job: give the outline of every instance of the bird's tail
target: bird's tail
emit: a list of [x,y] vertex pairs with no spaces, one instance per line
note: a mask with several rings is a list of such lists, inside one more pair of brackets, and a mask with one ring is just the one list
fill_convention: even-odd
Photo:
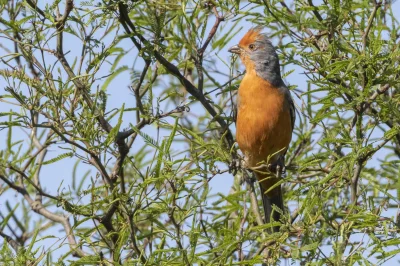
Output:
[[[281,210],[284,211],[283,200],[282,194],[281,185],[278,186],[271,191],[267,193],[266,192],[265,186],[266,185],[261,182],[260,181],[260,185],[263,205],[265,217],[265,223],[269,223],[275,221],[280,221],[281,215],[281,213],[273,209],[274,205]],[[278,232],[279,230],[279,226],[274,226],[273,228],[273,232]]]

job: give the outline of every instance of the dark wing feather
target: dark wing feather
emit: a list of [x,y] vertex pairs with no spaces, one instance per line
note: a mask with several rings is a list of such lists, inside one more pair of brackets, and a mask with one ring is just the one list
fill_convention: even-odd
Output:
[[286,99],[289,104],[290,112],[291,122],[292,132],[294,129],[295,122],[296,116],[296,111],[293,99],[291,96],[290,90],[284,85],[280,87],[280,89],[285,95]]
[[[291,120],[292,132],[294,129],[296,117],[296,111],[295,107],[294,102],[291,96],[289,95],[290,101],[289,99],[290,107],[290,112]],[[290,94],[290,92],[288,93]]]

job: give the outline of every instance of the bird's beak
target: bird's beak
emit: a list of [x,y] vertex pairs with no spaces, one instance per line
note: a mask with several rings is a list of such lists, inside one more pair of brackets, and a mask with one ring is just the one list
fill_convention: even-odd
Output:
[[234,46],[227,50],[231,53],[238,54],[242,53],[241,52],[241,48],[237,45]]

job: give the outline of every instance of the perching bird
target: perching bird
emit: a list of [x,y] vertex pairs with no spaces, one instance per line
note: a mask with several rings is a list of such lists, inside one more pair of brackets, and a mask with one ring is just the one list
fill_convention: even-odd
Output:
[[[281,77],[279,59],[274,47],[265,34],[260,33],[261,28],[255,28],[248,31],[238,44],[230,48],[229,52],[238,54],[246,69],[246,73],[239,87],[237,105],[238,106],[236,137],[239,147],[244,154],[247,167],[252,168],[262,165],[270,165],[259,171],[254,171],[259,182],[263,198],[263,203],[266,223],[270,223],[271,213],[273,221],[279,221],[280,215],[277,211],[273,212],[272,206],[275,205],[283,211],[284,210],[281,186],[279,185],[269,191],[267,191],[279,181],[274,173],[269,171],[275,166],[284,167],[284,157],[291,139],[295,121],[295,109],[289,89],[285,85]],[[280,230],[276,226],[273,231]]]

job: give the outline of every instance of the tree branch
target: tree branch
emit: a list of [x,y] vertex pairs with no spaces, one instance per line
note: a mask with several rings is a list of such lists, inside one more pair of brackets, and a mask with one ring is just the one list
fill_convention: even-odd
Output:
[[312,11],[317,19],[321,22],[323,21],[323,19],[317,10],[312,1],[313,0],[308,0],[309,5],[314,8],[313,9]]
[[[197,88],[188,80],[181,74],[178,68],[162,56],[157,50],[153,49],[153,54],[157,61],[161,63],[170,73],[176,77],[189,93],[199,101],[205,108],[208,112],[218,123],[221,127],[221,130],[220,134],[225,136],[227,142],[228,150],[233,146],[234,142],[233,136],[230,130],[228,125],[223,118],[219,116],[215,110],[210,104],[201,91]],[[125,4],[119,2],[120,17],[120,21],[124,26],[126,31],[128,25],[130,29],[127,33],[131,35],[131,30],[134,35],[137,36],[142,43],[149,43],[142,35],[137,32],[136,28],[133,24],[128,15],[127,9]],[[139,51],[141,50],[141,45],[132,37],[131,39]],[[236,156],[233,152],[232,156],[235,158]]]
[[[82,257],[86,255],[78,246],[71,226],[67,218],[60,215],[55,214],[49,211],[39,202],[32,199],[27,191],[23,185],[19,186],[10,181],[4,176],[0,174],[0,179],[4,181],[8,186],[24,196],[24,197],[34,212],[35,212],[54,222],[62,224],[66,233],[70,247],[73,251],[74,256]],[[11,170],[15,171],[20,174],[27,178],[25,174],[20,172],[15,167],[10,167]],[[55,199],[58,199],[46,193],[41,192],[44,196]],[[37,189],[37,187],[34,188]]]
[[46,18],[45,14],[37,5],[37,0],[35,4],[32,0],[26,0],[26,1],[30,7],[38,13],[44,18]]
[[215,5],[213,8],[213,11],[216,17],[216,20],[205,42],[201,48],[198,52],[199,57],[202,59],[205,51],[211,41],[216,33],[220,23],[224,21],[225,19],[225,17],[224,16],[220,16],[217,10]]
[[14,250],[15,252],[19,252],[18,251],[20,247],[20,246],[17,241],[16,241],[11,237],[6,234],[0,229],[0,236],[4,238],[10,245]]

